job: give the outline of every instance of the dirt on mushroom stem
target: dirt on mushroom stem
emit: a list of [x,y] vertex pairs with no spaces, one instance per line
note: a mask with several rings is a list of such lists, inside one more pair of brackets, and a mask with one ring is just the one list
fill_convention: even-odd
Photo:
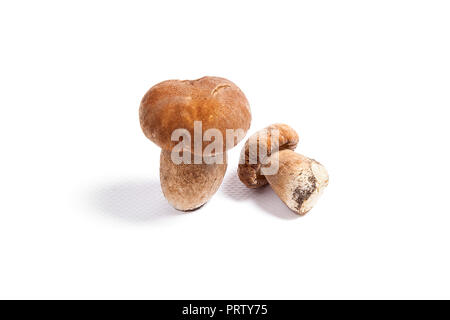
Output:
[[300,215],[303,215],[310,211],[317,202],[329,182],[328,174],[324,166],[312,159],[306,157],[291,150],[280,150],[277,154],[279,169],[277,173],[273,175],[267,175],[266,178],[272,188],[279,197],[291,210]]

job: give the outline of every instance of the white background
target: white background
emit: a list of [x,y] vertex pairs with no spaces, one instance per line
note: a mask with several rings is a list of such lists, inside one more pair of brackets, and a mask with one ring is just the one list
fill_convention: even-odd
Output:
[[[450,298],[449,124],[450,90],[450,3],[446,1],[154,1],[2,1],[0,5],[0,130],[0,298],[291,298]],[[269,188],[251,191],[240,184],[235,174],[241,144],[229,153],[230,163],[223,185],[209,203],[200,210],[185,215],[170,208],[159,188],[159,148],[144,137],[139,126],[138,107],[143,94],[153,85],[165,79],[195,79],[205,75],[223,76],[235,82],[246,94],[254,114],[250,134],[274,122],[285,122],[298,130],[301,140],[297,151],[323,162],[330,174],[330,185],[314,209],[304,217],[295,217]]]

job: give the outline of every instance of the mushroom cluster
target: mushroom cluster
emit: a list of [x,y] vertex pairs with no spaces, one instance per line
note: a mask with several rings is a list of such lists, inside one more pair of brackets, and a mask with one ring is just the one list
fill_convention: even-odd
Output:
[[[192,211],[204,205],[219,189],[227,169],[227,151],[237,145],[244,137],[250,126],[251,114],[249,104],[243,92],[233,83],[227,79],[216,77],[204,77],[196,80],[167,80],[153,86],[142,98],[139,111],[140,124],[145,136],[161,148],[160,161],[160,181],[163,194],[173,207],[182,211]],[[238,171],[239,178],[248,188],[258,188],[269,184],[282,201],[297,214],[303,215],[310,211],[328,184],[328,173],[321,163],[294,152],[300,139],[295,130],[284,124],[274,124],[257,132],[247,140],[242,150]],[[214,142],[221,142],[211,147],[211,141],[214,136]]]
[[[205,77],[195,80],[167,80],[153,86],[144,96],[140,104],[139,115],[141,127],[146,137],[161,147],[160,166],[160,179],[161,187],[165,197],[172,206],[181,211],[189,211],[197,209],[207,202],[214,194],[221,184],[227,168],[227,160],[226,151],[240,142],[249,128],[251,121],[251,113],[249,104],[243,92],[233,83],[227,79],[216,77]],[[202,139],[211,128],[220,132],[222,137],[227,137],[228,130],[235,131],[240,130],[243,134],[234,136],[232,140],[222,144],[222,149],[206,154],[206,149],[210,143],[210,139]],[[199,144],[193,139],[189,139],[180,152],[184,152],[183,159],[192,160],[177,164],[172,161],[172,156],[176,147],[179,143],[179,139],[173,139],[173,134],[177,129],[181,129],[190,137],[195,137],[198,132],[201,136]],[[195,123],[201,123],[200,132],[195,130]],[[216,161],[215,157],[219,158],[223,161]]]
[[[329,180],[327,172],[323,165],[316,161],[294,152],[299,140],[298,134],[290,126],[283,124],[275,124],[257,132],[248,139],[243,147],[241,155],[242,158],[238,168],[238,175],[241,181],[249,188],[258,188],[263,186],[269,184],[282,201],[293,211],[299,215],[303,215],[310,211],[315,204],[327,185]],[[264,169],[271,167],[275,163],[277,168],[276,172],[265,174]],[[265,150],[261,154],[260,150]]]

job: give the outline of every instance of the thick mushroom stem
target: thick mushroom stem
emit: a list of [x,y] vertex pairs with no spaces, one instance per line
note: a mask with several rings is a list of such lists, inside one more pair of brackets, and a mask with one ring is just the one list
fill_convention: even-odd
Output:
[[220,186],[223,180],[227,166],[226,154],[224,154],[223,163],[205,164],[207,163],[197,164],[192,163],[190,164],[175,164],[171,158],[171,151],[166,150],[162,150],[160,157],[160,177],[161,187],[165,197],[174,208],[181,211],[192,211],[202,206],[213,196]]
[[278,172],[273,175],[267,175],[265,176],[272,188],[279,197],[291,210],[300,215],[303,215],[310,211],[317,201],[327,185],[329,180],[327,171],[320,163],[312,159],[310,159],[291,150],[286,149],[273,154],[269,159],[269,163],[272,161],[278,161]]

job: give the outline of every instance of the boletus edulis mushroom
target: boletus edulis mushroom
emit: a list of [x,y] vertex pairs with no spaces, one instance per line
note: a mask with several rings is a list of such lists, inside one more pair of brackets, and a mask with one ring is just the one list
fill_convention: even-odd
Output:
[[[257,132],[246,141],[241,154],[241,162],[238,168],[238,175],[241,181],[249,188],[260,188],[268,183],[279,197],[291,210],[300,215],[304,215],[311,210],[328,184],[329,178],[325,167],[316,161],[294,152],[299,140],[298,135],[292,128],[284,124],[275,124]],[[277,168],[270,172],[266,168]]]
[[[226,171],[227,161],[226,151],[236,145],[242,140],[250,126],[251,120],[251,113],[249,104],[243,92],[232,82],[226,79],[217,77],[204,77],[196,80],[167,80],[153,86],[144,96],[140,104],[139,115],[141,127],[146,137],[161,147],[160,168],[160,179],[162,191],[170,204],[177,209],[183,211],[189,211],[197,209],[207,202],[214,194],[221,184]],[[210,148],[212,141],[217,143],[217,139],[223,139],[220,147]],[[184,159],[181,163],[172,160],[175,153]],[[180,138],[183,138],[183,144],[180,149]],[[182,134],[173,136],[177,131]]]

